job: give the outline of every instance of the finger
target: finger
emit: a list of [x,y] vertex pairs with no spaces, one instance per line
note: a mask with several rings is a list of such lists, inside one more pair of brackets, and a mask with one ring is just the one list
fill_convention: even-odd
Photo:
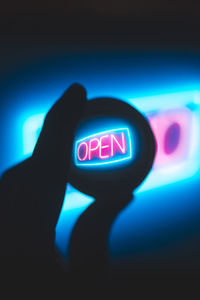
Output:
[[67,172],[71,155],[71,151],[74,133],[75,129],[80,118],[83,110],[86,103],[86,91],[80,84],[74,84],[68,88],[68,89],[62,96],[53,106],[48,113],[45,119],[43,127],[32,156],[40,165],[40,170],[42,166],[49,176],[67,176]]

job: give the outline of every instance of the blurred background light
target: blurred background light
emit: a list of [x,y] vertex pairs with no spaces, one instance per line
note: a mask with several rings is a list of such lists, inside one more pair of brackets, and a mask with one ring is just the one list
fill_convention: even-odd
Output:
[[[143,112],[149,120],[156,139],[157,146],[157,150],[153,168],[145,181],[137,191],[137,194],[151,189],[172,183],[194,176],[200,169],[200,161],[199,150],[200,136],[199,132],[200,128],[200,104],[198,105],[195,97],[196,91],[188,93],[172,94],[152,97],[150,99],[146,98],[141,99],[140,104],[140,110],[143,103],[145,108]],[[78,217],[94,199],[85,195],[74,189],[68,184],[67,191],[57,227],[56,243],[63,256],[66,257],[68,252],[67,246],[69,241],[71,231]],[[22,128],[23,142],[23,156],[31,155],[42,127],[45,115],[43,112],[29,117],[25,121]],[[174,133],[168,135],[170,127],[176,123],[179,127],[179,134]],[[166,151],[166,139],[170,143],[175,145],[171,151]],[[160,108],[161,98],[168,99],[169,96],[170,101],[165,105]],[[131,99],[130,103],[137,103],[138,99],[135,101]],[[148,103],[148,112],[145,103]],[[155,105],[155,99],[159,105]],[[183,100],[181,104],[181,95]],[[151,108],[151,99],[153,103]],[[172,108],[169,107],[171,102]],[[157,111],[154,107],[158,107]],[[66,227],[68,229],[66,235]],[[175,99],[178,99],[177,104]]]
[[[11,76],[4,87],[8,92],[4,95],[5,101],[2,106],[0,123],[2,135],[0,172],[28,157],[32,153],[46,114],[50,108],[70,84],[74,82],[80,82],[85,86],[88,92],[88,98],[103,96],[110,96],[122,99],[140,110],[149,120],[155,135],[158,148],[154,165],[152,170],[141,186],[137,189],[135,199],[119,216],[113,224],[110,239],[110,250],[112,255],[127,257],[139,253],[143,253],[153,247],[160,247],[167,244],[178,236],[182,238],[186,233],[183,227],[188,226],[187,234],[194,233],[199,224],[200,205],[198,200],[200,172],[200,78],[200,57],[195,54],[190,55],[186,53],[147,53],[137,52],[107,53],[62,54],[49,58],[44,58],[37,63],[23,67]],[[62,209],[56,230],[56,244],[63,256],[67,258],[68,254],[68,245],[72,229],[78,217],[93,200],[93,199],[75,190],[72,186],[68,185]]]
[[[154,187],[158,187],[164,184],[169,184],[194,175],[200,168],[199,144],[200,142],[200,104],[197,106],[195,97],[196,91],[185,94],[182,93],[164,95],[147,98],[140,99],[140,110],[144,102],[145,112],[142,111],[146,116],[148,118],[156,139],[157,149],[153,168],[145,182],[137,191],[140,192]],[[31,116],[24,122],[22,130],[23,140],[23,155],[31,155],[41,130],[45,116],[44,112],[36,115]],[[178,135],[173,132],[169,135],[169,129],[175,124],[178,128],[179,132]],[[171,151],[166,151],[166,144],[176,145]],[[159,107],[163,100],[168,103],[162,106],[162,109]],[[157,102],[159,109],[155,111],[155,98]],[[138,99],[129,102],[132,104],[137,103]],[[148,103],[149,112],[146,109],[145,103]],[[181,107],[181,95],[183,98],[183,102]],[[186,97],[190,96],[186,103]],[[170,102],[172,103],[172,108],[170,108]],[[152,109],[150,105],[153,101]],[[169,97],[170,101],[166,101]],[[176,105],[176,99],[178,99],[177,103]]]

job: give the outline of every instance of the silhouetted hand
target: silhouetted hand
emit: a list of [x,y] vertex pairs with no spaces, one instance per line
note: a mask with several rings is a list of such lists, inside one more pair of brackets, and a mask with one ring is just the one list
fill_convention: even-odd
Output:
[[50,110],[46,116],[42,130],[33,153],[31,157],[4,173],[0,183],[0,233],[1,241],[0,245],[1,263],[1,269],[4,264],[5,269],[10,268],[25,268],[32,271],[33,268],[39,272],[41,271],[41,264],[45,270],[53,268],[56,260],[54,247],[55,229],[63,202],[66,187],[70,157],[74,131],[79,120],[84,106],[86,102],[86,93],[83,87],[75,83],[69,88]]

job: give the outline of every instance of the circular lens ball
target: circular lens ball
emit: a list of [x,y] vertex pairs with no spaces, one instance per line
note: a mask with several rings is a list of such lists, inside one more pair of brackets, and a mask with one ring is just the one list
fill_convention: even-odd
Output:
[[79,123],[76,130],[73,143],[69,181],[74,187],[84,193],[94,197],[106,195],[110,193],[128,193],[140,185],[149,172],[152,166],[155,154],[155,140],[150,125],[144,116],[137,110],[128,104],[120,100],[111,98],[97,98],[88,101],[82,118]]

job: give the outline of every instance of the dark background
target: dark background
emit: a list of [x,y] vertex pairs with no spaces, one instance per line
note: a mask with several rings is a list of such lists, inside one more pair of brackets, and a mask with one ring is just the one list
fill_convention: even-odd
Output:
[[[0,93],[1,97],[0,112],[3,117],[4,108],[11,104],[7,100],[15,97],[6,96],[12,92],[9,88],[12,80],[12,88],[22,69],[25,79],[26,73],[24,66],[32,64],[37,60],[37,66],[45,56],[56,57],[60,52],[81,53],[104,51],[115,52],[120,50],[139,51],[170,51],[190,53],[190,57],[199,56],[200,46],[200,34],[199,1],[150,1],[146,0],[134,1],[129,0],[113,1],[104,0],[97,2],[93,0],[88,1],[40,1],[8,1],[1,5],[0,12]],[[195,253],[198,258],[198,249],[196,246],[198,241],[199,216],[199,210],[193,223],[191,216],[190,220],[192,231],[188,230],[188,240],[192,239],[191,231],[195,233],[194,243],[190,250],[186,249],[189,243],[186,239],[182,253],[184,258],[184,251],[190,253],[190,258]],[[190,193],[186,194],[189,189],[195,191],[195,201],[198,202],[198,190],[199,182],[185,186],[185,198],[190,197]],[[169,195],[175,195],[173,187],[168,190]],[[148,198],[156,199],[156,191],[152,195],[148,194]],[[183,196],[175,190],[177,199]],[[176,258],[181,256],[178,248]],[[181,222],[181,233],[185,231]],[[166,187],[160,197],[164,196]],[[169,240],[173,238],[170,231]],[[5,123],[2,118],[0,125]],[[170,253],[166,247],[166,252]],[[199,57],[196,61],[200,62]],[[183,187],[181,185],[179,192]],[[159,208],[156,202],[158,212]]]
[[175,46],[188,47],[199,47],[199,1],[182,1],[178,0],[170,1],[148,0],[134,1],[129,0],[119,1],[108,1],[104,0],[100,1],[57,1],[8,1],[1,4],[0,15],[0,34],[2,41],[15,42],[19,46],[21,43],[46,45],[50,44],[55,46],[55,41],[70,46],[92,47],[120,46],[118,47],[132,46],[137,47],[142,45],[149,46],[171,47]]
[[114,51],[118,49],[136,48],[143,49],[171,49],[192,50],[197,51],[200,46],[199,30],[200,26],[199,11],[200,6],[198,1],[182,1],[178,0],[170,1],[148,0],[133,1],[129,0],[119,1],[109,1],[103,0],[98,2],[90,0],[84,1],[36,1],[17,1],[5,1],[1,4],[0,11],[0,71],[3,78],[10,69],[18,68],[21,62],[19,62],[21,55],[24,61],[29,61],[39,54],[53,53],[59,49],[78,51],[104,49],[113,49]]

